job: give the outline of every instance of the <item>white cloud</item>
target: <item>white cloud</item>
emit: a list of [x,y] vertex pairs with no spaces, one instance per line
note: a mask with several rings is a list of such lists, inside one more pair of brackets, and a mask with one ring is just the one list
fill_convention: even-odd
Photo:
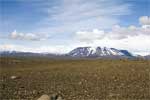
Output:
[[121,27],[117,25],[118,26],[114,26],[110,32],[106,33],[108,35],[105,37],[110,37],[110,39],[122,39],[130,37],[132,37],[143,34],[144,35],[150,35],[150,29],[149,25],[144,25],[140,27],[137,27],[132,25],[128,27]]
[[10,38],[13,39],[26,40],[37,41],[44,40],[49,37],[44,34],[40,34],[26,33],[18,33],[16,30],[14,31],[10,34]]
[[143,25],[150,25],[150,16],[143,16],[139,18],[140,23]]
[[104,31],[101,31],[97,29],[94,29],[92,32],[82,31],[77,32],[76,34],[76,38],[79,39],[79,40],[85,42],[83,41],[91,42],[95,40],[96,39],[102,39],[103,38],[105,34],[104,35]]

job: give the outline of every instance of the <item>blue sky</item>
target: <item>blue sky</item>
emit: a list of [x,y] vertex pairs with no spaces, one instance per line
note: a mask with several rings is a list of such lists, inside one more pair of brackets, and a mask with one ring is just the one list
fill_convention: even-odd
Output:
[[[72,48],[78,46],[96,45],[103,46],[114,47],[118,48],[131,50],[133,52],[139,52],[150,53],[150,46],[148,49],[147,45],[150,41],[143,42],[144,46],[139,46],[145,49],[138,49],[139,47],[134,47],[130,45],[131,43],[128,44],[122,41],[126,41],[130,42],[139,37],[143,39],[145,35],[146,37],[150,35],[149,30],[149,23],[150,17],[149,19],[150,13],[150,0],[0,0],[0,45],[1,49],[8,49],[21,48],[25,50],[33,50],[33,48],[37,48],[35,51],[48,52],[54,51],[61,52],[57,50],[59,48],[63,49],[63,52],[67,48]],[[140,32],[128,30],[131,25],[135,27]],[[146,31],[145,29],[143,33],[143,31],[141,27],[147,25]],[[108,43],[101,44],[104,42],[102,41],[108,41]],[[142,22],[141,21],[142,15],[147,17],[143,17]],[[121,41],[122,44],[118,44],[118,41]],[[136,35],[133,35],[132,32],[135,32]],[[113,39],[111,38],[117,36],[117,38]],[[134,36],[135,38],[131,39],[129,38]],[[118,31],[114,31],[114,26],[116,30]],[[116,26],[120,26],[117,29]],[[144,19],[144,24],[142,23]],[[39,51],[38,48],[41,48]]]

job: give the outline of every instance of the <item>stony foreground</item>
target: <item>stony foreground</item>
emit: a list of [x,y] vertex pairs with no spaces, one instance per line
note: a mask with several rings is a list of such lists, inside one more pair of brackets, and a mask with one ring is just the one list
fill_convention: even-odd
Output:
[[118,100],[150,100],[150,61],[142,60],[104,60],[100,59],[94,60],[54,60],[46,58],[6,58],[2,57],[4,58],[0,58],[0,100],[13,100],[41,100],[42,95],[48,95],[45,100],[52,99],[52,94],[60,94],[60,100]]

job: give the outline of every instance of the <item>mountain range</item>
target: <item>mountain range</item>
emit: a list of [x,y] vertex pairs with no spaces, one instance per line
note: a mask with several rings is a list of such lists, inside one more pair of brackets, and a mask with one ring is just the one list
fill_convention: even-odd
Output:
[[12,51],[2,51],[0,52],[0,56],[22,56],[27,57],[25,56],[35,57],[39,56],[41,57],[45,56],[43,57],[58,58],[141,58],[150,59],[150,55],[144,56],[137,56],[133,54],[126,50],[120,50],[115,48],[99,47],[78,47],[74,49],[67,53],[63,54],[47,53],[38,53],[28,52]]

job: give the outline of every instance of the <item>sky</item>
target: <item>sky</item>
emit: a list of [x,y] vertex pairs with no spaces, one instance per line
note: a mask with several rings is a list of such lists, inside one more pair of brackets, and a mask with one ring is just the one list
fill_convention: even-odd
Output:
[[81,46],[97,46],[121,49],[125,49],[135,54],[145,55],[150,54],[150,0],[0,0],[0,51],[8,50],[12,51],[39,52],[62,53],[66,53],[75,48]]

